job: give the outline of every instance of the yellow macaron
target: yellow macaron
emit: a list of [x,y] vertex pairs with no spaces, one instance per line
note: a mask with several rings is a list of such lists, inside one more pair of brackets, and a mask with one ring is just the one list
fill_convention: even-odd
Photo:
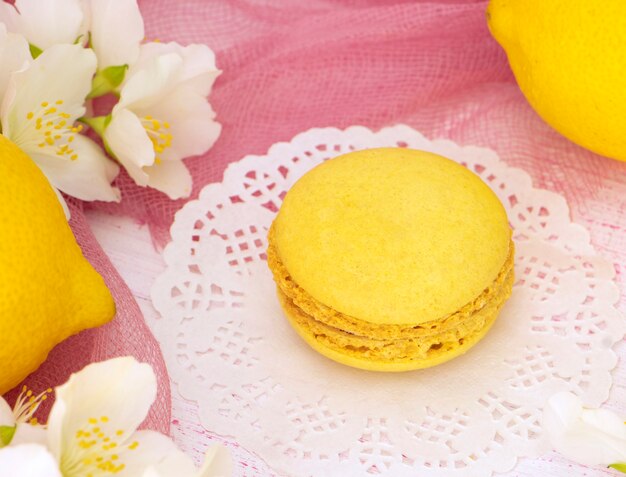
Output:
[[276,281],[281,305],[289,321],[302,338],[317,351],[338,362],[363,369],[385,371],[403,371],[428,367],[444,362],[465,352],[486,334],[511,292],[513,281],[513,244],[505,210],[491,189],[474,174],[453,161],[431,153],[400,148],[381,148],[354,152],[327,161],[308,172],[288,192],[269,233],[268,263]]

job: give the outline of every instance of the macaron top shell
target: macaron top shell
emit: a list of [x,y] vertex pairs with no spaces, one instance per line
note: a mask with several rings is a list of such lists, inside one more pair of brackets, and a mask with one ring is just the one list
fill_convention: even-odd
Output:
[[511,233],[504,208],[490,188],[473,173],[455,162],[434,154],[407,149],[384,148],[354,152],[327,161],[305,174],[288,192],[273,226],[276,249],[284,265],[298,285],[320,302],[344,314],[376,324],[419,324],[445,317],[472,301],[495,280],[507,258]]

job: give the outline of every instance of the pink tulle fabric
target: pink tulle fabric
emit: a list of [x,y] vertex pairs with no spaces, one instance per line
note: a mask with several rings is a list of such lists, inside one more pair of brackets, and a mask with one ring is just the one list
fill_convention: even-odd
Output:
[[[594,244],[615,262],[619,281],[623,283],[626,261],[626,164],[600,157],[569,142],[544,123],[527,104],[510,71],[504,52],[488,33],[485,17],[486,1],[460,0],[140,0],[148,40],[206,43],[216,52],[218,65],[223,72],[209,97],[224,131],[209,153],[186,161],[194,176],[194,197],[205,184],[219,180],[226,165],[249,154],[263,154],[275,142],[288,140],[298,133],[313,127],[364,125],[374,129],[399,123],[409,124],[431,138],[447,137],[461,144],[471,144],[493,148],[508,163],[529,171],[536,185],[565,195],[575,220],[590,229]],[[168,378],[156,342],[152,339],[128,290],[92,237],[79,210],[74,209],[73,227],[90,260],[104,274],[119,303],[117,321],[101,329],[84,333],[58,347],[36,377],[42,383],[55,383],[82,364],[109,356],[129,353],[152,363],[160,378],[162,392],[147,425],[164,430],[169,424]],[[117,180],[123,192],[122,204],[89,204],[85,207],[129,215],[149,225],[157,243],[166,243],[173,216],[185,201],[171,201],[159,192],[138,188],[124,175]]]

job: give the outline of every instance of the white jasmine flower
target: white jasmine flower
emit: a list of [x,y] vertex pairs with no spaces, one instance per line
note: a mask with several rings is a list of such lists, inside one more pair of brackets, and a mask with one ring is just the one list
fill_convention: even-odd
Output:
[[14,6],[2,1],[0,5],[0,22],[5,24],[8,31],[22,35],[32,45],[35,55],[56,44],[74,44],[80,37],[84,36],[83,25],[84,16],[81,6],[80,0],[16,0]]
[[156,378],[150,366],[137,362],[134,358],[124,357],[89,365],[71,377],[66,384],[56,389],[56,399],[48,421],[48,447],[58,462],[62,477],[104,477],[112,474],[121,477],[153,476],[170,477],[211,477],[219,475],[213,471],[219,468],[228,470],[229,460],[221,454],[218,459],[214,459],[204,473],[198,473],[190,459],[181,452],[168,437],[153,431],[138,431],[137,429],[146,416],[157,392]]
[[215,114],[206,99],[213,83],[220,71],[216,69],[214,56],[209,48],[203,45],[192,45],[183,47],[174,43],[166,44],[153,43],[142,45],[137,63],[131,67],[121,90],[120,101],[114,108],[108,124],[103,133],[103,138],[109,149],[139,185],[152,187],[164,192],[173,199],[189,196],[192,184],[191,176],[182,162],[183,158],[204,153],[211,147],[219,135],[222,127],[214,120]]
[[76,121],[85,113],[84,100],[91,88],[91,81],[96,68],[96,59],[93,52],[78,45],[56,45],[47,49],[27,68],[12,74],[0,110],[0,120],[2,134],[19,146],[41,169],[55,188],[83,200],[120,201],[120,192],[110,184],[119,171],[117,165],[108,159],[97,145],[85,136],[79,134],[82,128]]
[[608,465],[626,462],[626,426],[624,420],[611,411],[600,409],[586,409],[578,397],[570,393],[564,392],[555,395],[550,398],[544,410],[543,419],[543,426],[554,449],[563,455],[579,463],[586,465]]

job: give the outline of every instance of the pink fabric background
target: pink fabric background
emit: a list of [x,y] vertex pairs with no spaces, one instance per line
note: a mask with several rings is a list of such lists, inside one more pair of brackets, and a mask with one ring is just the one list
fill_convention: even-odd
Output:
[[[347,0],[343,1],[321,0],[140,0],[149,40],[207,43],[215,51],[222,74],[209,98],[224,129],[219,141],[205,156],[186,161],[195,179],[194,196],[207,183],[219,180],[226,165],[248,154],[263,154],[275,142],[288,140],[311,127],[365,125],[373,129],[404,122],[431,138],[446,137],[461,143],[494,148],[507,163],[529,171],[536,185],[563,194],[570,205],[573,219],[590,229],[595,246],[614,263],[622,287],[626,270],[626,164],[597,156],[560,137],[533,112],[514,83],[505,55],[487,31],[485,16],[486,1],[460,0]],[[117,321],[105,328],[85,333],[92,350],[78,353],[79,340],[72,340],[56,349],[40,375],[43,382],[87,361],[130,352],[151,361],[160,375],[162,387],[157,411],[147,425],[164,430],[170,424],[166,372],[155,341],[148,338],[137,306],[88,231],[81,213],[75,209],[74,229],[93,264],[103,271],[121,306]],[[103,209],[116,214],[128,214],[149,225],[158,243],[167,242],[167,230],[183,201],[170,202],[162,194],[133,186],[126,176],[118,179],[125,195],[121,205],[90,204],[86,207]],[[625,372],[620,367],[614,376],[620,390],[609,405],[626,414]],[[626,300],[622,296],[621,309],[626,309]],[[626,345],[618,349],[623,356]]]

